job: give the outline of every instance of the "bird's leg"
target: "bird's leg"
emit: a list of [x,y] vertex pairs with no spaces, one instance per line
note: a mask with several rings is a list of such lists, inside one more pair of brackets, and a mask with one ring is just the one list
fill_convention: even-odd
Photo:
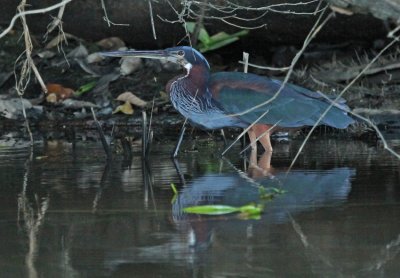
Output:
[[254,150],[256,154],[257,152],[257,141],[256,143],[257,136],[255,131],[253,127],[252,128],[248,130],[248,134],[250,141],[250,146],[251,144],[252,153]]
[[183,125],[180,132],[179,138],[176,145],[174,149],[174,151],[172,155],[173,158],[177,157],[180,147],[181,144],[183,140],[184,134],[186,129],[186,125]]
[[257,150],[253,149],[252,149],[250,154],[249,165],[249,169],[251,168],[255,168],[257,165]]
[[272,153],[270,152],[264,152],[264,153],[260,158],[258,164],[260,168],[264,169],[264,171],[268,173],[271,168],[271,163]]
[[261,137],[259,141],[260,141],[264,148],[266,152],[272,153],[273,150],[270,139],[270,132],[267,132],[266,134]]
[[273,172],[273,168],[271,166],[271,161],[272,153],[270,152],[264,152],[260,158],[257,163],[257,155],[256,153],[252,151],[250,157],[250,161],[248,173],[251,178],[256,178],[268,176],[272,176],[273,175],[272,170]]
[[265,125],[257,125],[257,124],[251,129],[253,129],[256,136],[256,138],[260,137],[259,140],[266,152],[272,152],[273,150],[270,139],[270,134],[272,133],[271,126]]

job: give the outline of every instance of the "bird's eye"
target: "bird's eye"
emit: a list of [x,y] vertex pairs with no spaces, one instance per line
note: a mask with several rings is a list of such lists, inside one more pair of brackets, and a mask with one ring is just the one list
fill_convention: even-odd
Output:
[[183,57],[184,55],[185,54],[183,50],[180,50],[177,52],[178,56],[179,56]]

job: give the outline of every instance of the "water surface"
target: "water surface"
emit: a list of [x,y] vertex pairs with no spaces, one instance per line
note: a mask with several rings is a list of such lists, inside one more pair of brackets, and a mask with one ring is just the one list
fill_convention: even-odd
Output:
[[[400,163],[379,146],[359,141],[323,139],[309,142],[292,171],[286,171],[301,142],[294,141],[275,144],[271,170],[250,168],[235,148],[224,160],[218,157],[218,145],[201,146],[199,152],[183,153],[175,163],[169,157],[173,145],[155,145],[147,164],[141,160],[139,146],[130,161],[118,156],[112,163],[106,163],[100,143],[80,142],[76,146],[60,141],[47,142],[36,144],[33,153],[24,146],[0,147],[0,236],[2,240],[0,251],[1,277],[285,277],[348,277],[396,277],[400,270]],[[239,206],[250,203],[264,204],[264,211],[260,219],[245,219],[237,214],[214,216],[189,215],[182,212],[182,208],[195,205],[216,204]],[[286,192],[270,200],[261,198],[260,188],[277,188]],[[170,183],[175,183],[180,193],[174,201]]]

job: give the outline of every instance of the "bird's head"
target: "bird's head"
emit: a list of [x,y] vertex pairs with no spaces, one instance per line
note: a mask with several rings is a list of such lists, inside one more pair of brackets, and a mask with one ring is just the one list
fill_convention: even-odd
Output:
[[159,50],[131,50],[121,51],[101,52],[101,55],[105,56],[114,57],[134,57],[154,59],[163,60],[175,63],[180,65],[186,69],[189,75],[191,69],[195,66],[199,66],[204,67],[208,70],[210,69],[208,62],[202,54],[193,48],[188,46],[180,46]]

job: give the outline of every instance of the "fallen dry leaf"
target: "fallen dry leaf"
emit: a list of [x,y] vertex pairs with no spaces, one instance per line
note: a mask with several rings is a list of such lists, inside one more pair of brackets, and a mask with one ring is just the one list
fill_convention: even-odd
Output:
[[86,58],[86,62],[90,64],[93,63],[95,63],[100,62],[104,60],[104,56],[101,55],[100,52],[96,52],[89,54]]
[[86,101],[82,101],[73,99],[66,99],[61,103],[64,107],[72,109],[90,108],[98,108],[98,105],[95,104],[91,102]]
[[49,50],[46,50],[39,52],[38,55],[40,58],[45,59],[49,59],[53,58],[56,54],[55,52]]
[[120,71],[122,75],[128,75],[138,70],[142,66],[142,62],[141,58],[133,57],[122,57],[121,62]]
[[45,47],[45,49],[49,49],[59,45],[62,42],[67,40],[68,39],[73,39],[79,41],[79,38],[71,34],[63,32],[63,33],[58,35],[51,40]]
[[57,95],[53,93],[49,93],[51,94],[47,94],[46,98],[46,102],[51,103],[57,103],[58,101]]
[[110,37],[101,40],[96,43],[96,44],[104,49],[109,50],[117,50],[120,48],[125,46],[125,44],[123,40],[118,37]]
[[143,108],[143,107],[147,106],[147,102],[141,99],[135,95],[131,92],[124,92],[117,97],[117,100],[122,101],[128,102],[133,105]]
[[113,112],[113,114],[120,112],[121,112],[128,115],[132,115],[134,112],[134,111],[130,102],[126,101],[123,105],[119,105]]
[[87,49],[84,45],[81,44],[69,52],[66,56],[67,58],[80,59],[85,59],[89,54],[88,50]]
[[168,94],[164,91],[160,91],[159,94],[160,94],[160,98],[163,100],[169,100],[169,98]]

